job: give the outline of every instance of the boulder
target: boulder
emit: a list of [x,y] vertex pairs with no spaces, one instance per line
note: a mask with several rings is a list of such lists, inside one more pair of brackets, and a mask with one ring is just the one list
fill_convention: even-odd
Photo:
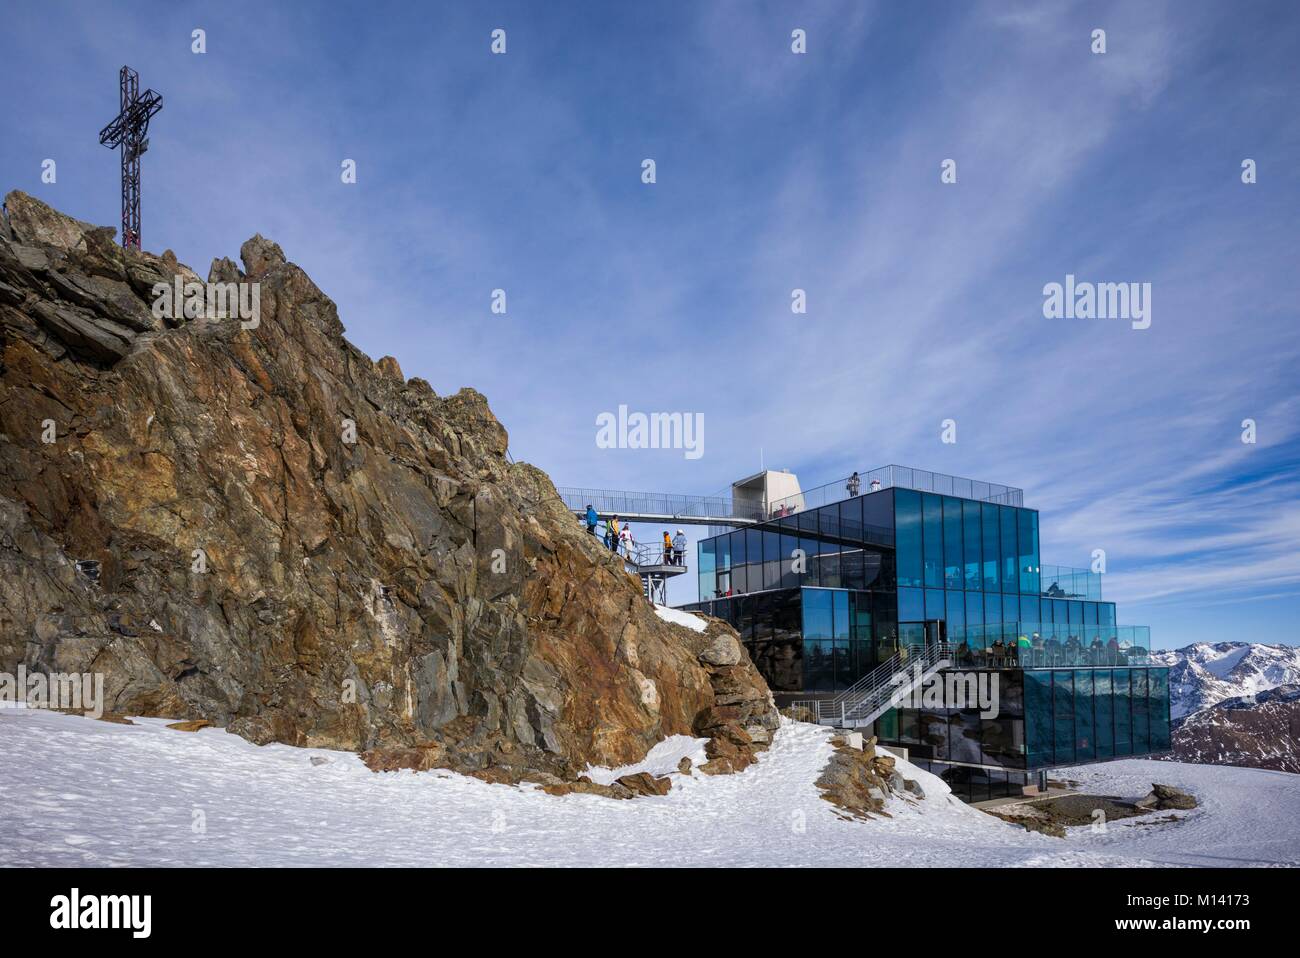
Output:
[[1147,798],[1155,798],[1154,807],[1159,810],[1189,810],[1198,807],[1197,800],[1191,794],[1168,785],[1153,783],[1151,792]]

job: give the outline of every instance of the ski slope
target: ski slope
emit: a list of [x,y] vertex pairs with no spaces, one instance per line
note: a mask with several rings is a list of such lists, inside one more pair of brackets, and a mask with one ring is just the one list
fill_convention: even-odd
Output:
[[[1137,797],[1155,780],[1185,788],[1200,796],[1204,807],[1159,827],[1143,823],[1167,813],[1110,825],[1103,835],[1081,827],[1062,840],[1029,833],[963,805],[946,794],[938,779],[906,766],[903,774],[921,780],[928,798],[914,805],[895,799],[892,819],[842,821],[813,785],[831,753],[828,729],[787,721],[760,763],[735,776],[676,776],[669,795],[621,802],[587,795],[549,796],[534,789],[492,785],[450,772],[370,773],[353,753],[253,744],[216,728],[189,733],[168,729],[163,719],[139,719],[127,726],[39,710],[0,709],[0,750],[7,774],[0,776],[0,865],[379,866],[861,866],[1300,865],[1300,775],[1247,769],[1130,760],[1069,771],[1100,791]],[[664,741],[640,766],[592,773],[600,781],[644,767],[667,773],[682,755],[700,757],[702,741],[681,736]]]

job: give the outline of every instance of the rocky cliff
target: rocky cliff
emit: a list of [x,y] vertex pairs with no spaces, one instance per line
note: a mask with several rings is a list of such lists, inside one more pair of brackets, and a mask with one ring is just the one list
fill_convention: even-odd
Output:
[[274,243],[256,236],[241,247],[242,269],[228,259],[213,261],[208,282],[259,284],[260,314],[256,327],[225,314],[156,318],[159,285],[201,281],[173,256],[121,250],[112,231],[74,220],[21,193],[10,193],[0,230],[0,671],[102,672],[111,712],[207,719],[251,740],[368,750],[378,766],[452,767],[496,780],[574,780],[585,764],[631,764],[666,734],[710,735],[711,772],[744,767],[778,723],[769,693],[730,630],[714,621],[703,634],[661,620],[641,596],[638,582],[564,508],[544,473],[507,457],[507,435],[481,395],[470,389],[442,398],[420,378],[406,380],[392,357],[373,362],[347,341],[334,304]]

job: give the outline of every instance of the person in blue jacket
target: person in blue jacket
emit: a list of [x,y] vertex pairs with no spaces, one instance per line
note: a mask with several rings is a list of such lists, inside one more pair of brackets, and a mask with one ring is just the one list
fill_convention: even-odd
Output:
[[586,508],[586,522],[588,534],[595,536],[598,523],[598,516],[592,505],[588,504]]

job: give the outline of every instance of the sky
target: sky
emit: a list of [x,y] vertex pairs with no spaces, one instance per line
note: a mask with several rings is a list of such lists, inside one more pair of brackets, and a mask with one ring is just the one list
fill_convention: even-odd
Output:
[[[118,224],[118,162],[96,139],[118,110],[117,71],[125,62],[165,98],[144,161],[143,246],[171,250],[201,274],[257,232],[273,239],[337,302],[349,339],[374,358],[389,354],[444,395],[469,385],[483,392],[510,433],[512,457],[542,466],[559,485],[716,495],[761,466],[791,469],[807,488],[891,462],[1018,486],[1041,517],[1042,562],[1085,567],[1096,549],[1106,551],[1105,598],[1119,602],[1120,623],[1150,625],[1156,648],[1223,640],[1300,643],[1300,395],[1297,390],[1300,314],[1300,7],[1291,2],[1059,3],[686,2],[188,3],[4,2],[4,61],[11,92],[0,101],[0,192],[20,188],[85,221]],[[1149,329],[1122,319],[1046,318],[1043,288],[1073,275],[1081,282],[1151,284]],[[618,409],[703,416],[703,450],[601,448],[595,420]],[[671,602],[694,600],[693,575],[674,582]],[[41,182],[43,160],[55,159],[56,182]],[[807,312],[792,312],[794,289],[806,291]],[[505,53],[491,52],[495,29],[505,30]],[[1256,183],[1242,183],[1244,160],[1254,160]],[[793,30],[804,30],[806,53],[792,51]],[[491,311],[496,289],[505,290],[506,313]],[[642,182],[644,160],[655,160],[655,183]],[[356,182],[343,183],[343,161],[355,161]]]

